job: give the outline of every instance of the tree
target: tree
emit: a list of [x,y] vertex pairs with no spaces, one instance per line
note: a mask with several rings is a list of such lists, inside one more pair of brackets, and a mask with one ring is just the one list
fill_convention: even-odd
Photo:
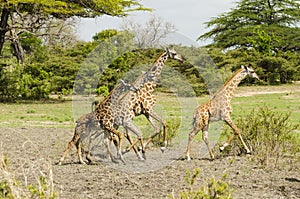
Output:
[[162,39],[163,39],[169,34],[175,31],[176,29],[174,25],[168,22],[162,22],[164,21],[160,18],[153,16],[146,24],[145,26],[143,25],[130,20],[125,21],[123,25],[123,29],[133,33],[135,35],[137,44],[139,48],[149,48],[158,47],[158,44],[159,46]]
[[[243,0],[238,2],[236,7],[229,12],[221,15],[206,23],[207,27],[212,29],[198,38],[199,39],[213,38],[214,44],[212,45],[222,48],[256,47],[258,43],[253,43],[254,40],[260,40],[260,45],[264,41],[269,43],[272,48],[271,50],[276,51],[281,50],[285,51],[289,50],[298,51],[300,50],[300,30],[299,26],[300,18],[300,5],[299,0],[258,0],[254,1],[250,0]],[[269,37],[276,38],[271,41],[267,41]]]
[[[23,32],[27,32],[34,33],[39,30],[49,26],[48,22],[54,19],[61,19],[65,20],[74,17],[88,17],[92,18],[104,15],[117,16],[117,17],[126,16],[129,12],[139,10],[148,10],[135,0],[43,0],[39,1],[25,0],[1,0],[0,3],[1,8],[0,13],[1,13],[0,30],[0,52],[1,54],[5,40],[10,40],[12,44],[12,48],[16,57],[19,61],[24,62],[24,57],[19,40],[17,36]],[[10,35],[6,35],[9,31]]]

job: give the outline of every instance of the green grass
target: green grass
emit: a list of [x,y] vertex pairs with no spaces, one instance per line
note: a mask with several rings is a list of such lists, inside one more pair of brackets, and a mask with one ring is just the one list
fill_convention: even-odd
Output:
[[[1,113],[0,120],[0,127],[39,127],[62,128],[67,128],[69,129],[74,127],[74,121],[72,109],[72,101],[45,101],[47,102],[8,103],[10,104],[1,103],[0,106]],[[275,87],[271,86],[239,87],[236,92],[236,97],[233,98],[232,103],[233,110],[232,117],[234,121],[239,117],[245,116],[254,108],[261,106],[266,106],[281,113],[291,113],[290,119],[293,124],[299,124],[300,118],[300,85],[286,86],[279,86]],[[160,116],[166,120],[174,118],[181,118],[181,123],[180,132],[188,134],[192,127],[192,119],[195,108],[200,104],[208,100],[211,97],[207,96],[199,98],[179,98],[175,95],[162,93],[157,93],[157,105],[155,109]],[[143,116],[141,116],[134,119],[134,122],[140,127],[143,132],[152,132],[152,129],[147,121]],[[254,92],[267,92],[281,92],[277,93],[254,94]],[[212,124],[210,128],[214,128]]]
[[15,103],[3,104],[5,103],[0,104],[1,115],[0,118],[0,127],[33,127],[68,128],[73,128],[72,107],[72,101],[56,102],[48,102],[39,102]]
[[280,113],[289,113],[291,114],[290,118],[290,122],[294,124],[299,124],[300,120],[300,92],[296,92],[294,93],[290,93],[268,94],[262,94],[244,97],[237,97],[232,100],[233,111],[232,116],[233,120],[239,117],[245,116],[246,115],[250,113],[253,108],[265,106],[274,111]]

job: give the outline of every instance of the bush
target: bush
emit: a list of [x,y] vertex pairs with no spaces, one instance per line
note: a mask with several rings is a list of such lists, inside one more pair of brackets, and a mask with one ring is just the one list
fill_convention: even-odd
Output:
[[[245,140],[252,150],[253,158],[256,161],[263,167],[272,166],[277,167],[280,159],[287,155],[291,155],[297,158],[296,154],[300,152],[299,147],[300,141],[299,136],[295,131],[298,127],[298,125],[292,125],[289,121],[290,114],[280,114],[270,110],[268,107],[264,106],[254,110],[247,116],[238,120],[237,125],[240,129]],[[232,146],[225,150],[227,154],[231,151],[238,151],[239,153],[244,149],[242,145],[236,136],[231,145]],[[221,135],[227,137],[231,131],[228,127]]]
[[[167,136],[166,134],[167,145],[170,146],[172,143],[172,139],[176,137],[178,135],[179,129],[181,122],[181,120],[177,118],[173,118],[175,119],[170,119],[166,121]],[[159,146],[163,144],[163,140],[161,139],[162,135],[162,132],[160,132],[160,134],[158,136],[154,137],[152,141],[155,146]]]
[[[223,173],[222,179],[217,180],[213,177],[209,179],[207,177],[205,180],[205,185],[199,188],[194,190],[194,187],[198,177],[200,173],[200,169],[198,168],[194,170],[194,173],[191,173],[188,169],[186,172],[185,180],[188,186],[189,186],[189,190],[180,192],[180,199],[228,199],[233,198],[229,187],[229,183],[228,183],[224,181],[228,175],[224,174]],[[169,198],[175,199],[176,198],[173,194],[171,195],[170,193]]]
[[[10,171],[7,156],[3,155],[0,149],[0,198],[3,199],[26,198],[30,198],[53,199],[57,198],[57,194],[54,188],[52,170],[51,166],[47,165],[48,172],[43,173],[39,167],[43,165],[38,165],[38,171],[34,171],[39,175],[39,179],[37,179],[37,184],[33,185],[32,184],[28,185],[26,181],[25,184],[20,183],[15,176],[15,173]],[[27,174],[23,174],[26,179],[28,178]],[[36,174],[31,174],[34,175]]]

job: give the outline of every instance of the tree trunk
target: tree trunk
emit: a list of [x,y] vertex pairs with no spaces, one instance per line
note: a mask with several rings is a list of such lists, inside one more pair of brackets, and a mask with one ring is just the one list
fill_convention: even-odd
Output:
[[16,56],[17,60],[21,62],[23,65],[24,61],[24,52],[23,47],[22,47],[17,34],[16,33],[14,29],[11,29],[10,34],[11,32],[11,48],[12,46],[14,56]]
[[0,54],[2,53],[2,49],[5,41],[5,35],[7,31],[7,29],[9,14],[10,14],[8,9],[7,8],[3,8],[2,11],[0,25]]

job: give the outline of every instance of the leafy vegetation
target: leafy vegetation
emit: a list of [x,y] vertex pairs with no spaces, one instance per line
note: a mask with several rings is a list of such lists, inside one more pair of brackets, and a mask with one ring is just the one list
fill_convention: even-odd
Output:
[[[1,176],[0,183],[0,198],[3,199],[25,198],[34,198],[47,199],[45,198],[53,199],[57,198],[57,194],[55,190],[53,188],[53,182],[52,175],[50,178],[49,176],[45,177],[46,176],[41,175],[37,185],[30,185],[26,186],[21,184],[14,176],[14,173],[11,173],[8,168],[6,157],[4,157],[1,153],[0,160],[0,172]],[[31,194],[30,196],[27,194],[28,190]]]
[[299,51],[299,28],[297,24],[300,20],[300,16],[299,11],[300,5],[298,0],[294,1],[286,0],[261,0],[257,1],[247,0],[243,0],[236,3],[236,7],[230,11],[214,18],[205,24],[212,30],[200,36],[199,39],[213,38],[213,45],[222,48],[232,48],[251,47],[263,53],[268,53],[280,51]]
[[[245,139],[252,150],[253,155],[253,159],[263,167],[268,167],[275,168],[279,166],[282,162],[279,161],[286,156],[290,156],[297,160],[297,155],[300,151],[299,150],[300,138],[296,131],[299,127],[299,125],[295,125],[290,123],[290,114],[286,113],[280,113],[270,110],[268,107],[264,106],[257,109],[253,109],[250,114],[241,118],[237,120],[237,124],[243,133],[242,134]],[[225,153],[231,153],[228,151],[236,151],[240,154],[244,147],[240,144],[239,140],[235,139]],[[228,129],[224,131],[223,136],[228,137],[229,134]]]
[[[198,180],[200,172],[200,168],[197,168],[197,170],[196,168],[192,174],[189,169],[188,171],[187,169],[185,179],[187,186],[188,184],[189,190],[187,191],[181,191],[179,194],[181,199],[228,199],[233,198],[230,187],[229,188],[229,183],[225,182],[227,174],[223,174],[222,179],[217,180],[213,177],[209,179],[205,179],[205,182],[200,184],[204,184],[204,185],[198,188],[194,188],[196,183]],[[175,196],[170,194],[169,198],[175,199],[176,197]]]

